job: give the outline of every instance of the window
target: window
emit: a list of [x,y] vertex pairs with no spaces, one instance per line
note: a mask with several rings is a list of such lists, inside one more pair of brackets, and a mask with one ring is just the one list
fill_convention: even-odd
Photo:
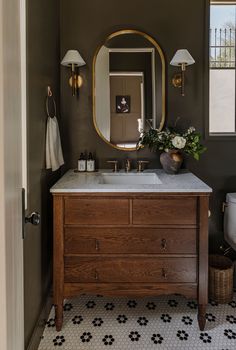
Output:
[[211,1],[210,10],[210,70],[209,74],[210,80],[209,103],[210,110],[209,113],[209,131],[211,135],[220,135],[218,134],[229,135],[236,134],[235,98],[236,89],[235,88],[235,44],[236,22],[236,1]]

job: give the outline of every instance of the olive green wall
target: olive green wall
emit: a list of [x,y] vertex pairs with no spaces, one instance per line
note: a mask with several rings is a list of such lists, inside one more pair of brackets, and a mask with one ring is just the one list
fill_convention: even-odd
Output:
[[[47,85],[51,85],[59,107],[60,64],[59,63],[59,4],[58,0],[27,0],[27,114],[28,148],[28,183],[29,181],[28,206],[27,213],[34,211],[38,211],[41,215],[41,223],[37,228],[27,223],[26,232],[26,237],[24,241],[24,277],[25,299],[25,348],[27,348],[31,337],[39,319],[41,312],[51,284],[52,231],[52,208],[51,197],[49,193],[49,189],[56,180],[60,174],[57,172],[52,175],[51,171],[45,171],[45,146],[46,124],[45,102]],[[36,349],[36,345],[32,345],[31,349]]]
[[[61,112],[63,120],[63,140],[68,168],[75,167],[80,152],[86,150],[94,152],[97,158],[99,167],[106,167],[106,160],[110,158],[116,158],[122,161],[127,157],[134,159],[141,158],[148,158],[151,162],[150,167],[160,167],[158,156],[147,151],[126,153],[111,148],[100,139],[93,126],[92,117],[92,60],[96,48],[105,38],[109,34],[117,30],[125,28],[133,28],[146,32],[155,38],[162,48],[164,52],[167,64],[167,72],[166,77],[167,87],[166,91],[167,99],[167,125],[173,124],[177,117],[181,118],[178,125],[183,128],[193,125],[204,135],[208,116],[207,111],[207,57],[208,33],[206,0],[129,0],[109,1],[105,0],[95,1],[61,0],[61,59],[68,48],[75,48],[79,50],[88,65],[80,69],[84,80],[84,84],[80,91],[79,99],[72,98],[67,84],[68,70],[61,67]],[[210,243],[211,249],[218,248],[222,240],[222,219],[221,206],[227,191],[236,191],[236,165],[235,140],[224,139],[224,140],[205,139],[205,143],[208,149],[199,162],[190,159],[186,159],[186,166],[209,185],[213,187],[214,191],[211,202],[212,217],[210,221]],[[183,99],[180,95],[180,91],[172,87],[170,82],[175,69],[168,64],[178,48],[187,48],[196,60],[196,64],[187,69],[186,95]]]

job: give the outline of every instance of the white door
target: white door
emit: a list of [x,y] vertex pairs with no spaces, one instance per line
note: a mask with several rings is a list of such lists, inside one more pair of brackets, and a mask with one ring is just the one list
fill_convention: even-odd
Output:
[[22,209],[21,200],[22,178],[22,146],[21,123],[21,67],[20,8],[21,2],[18,0],[0,0],[0,308],[1,312],[0,323],[0,350],[24,350],[23,295],[23,251],[22,228]]

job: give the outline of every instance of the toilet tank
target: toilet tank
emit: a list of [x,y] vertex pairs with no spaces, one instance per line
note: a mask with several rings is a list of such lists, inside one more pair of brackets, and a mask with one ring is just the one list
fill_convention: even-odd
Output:
[[236,193],[228,193],[226,197],[226,205],[224,215],[224,237],[228,244],[236,251]]

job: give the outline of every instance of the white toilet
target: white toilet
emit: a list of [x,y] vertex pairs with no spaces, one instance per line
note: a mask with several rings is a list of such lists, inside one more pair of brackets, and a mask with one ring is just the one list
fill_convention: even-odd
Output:
[[230,246],[236,251],[236,193],[228,193],[226,197],[226,203],[224,215],[224,235],[225,239]]
[[[226,204],[224,212],[224,237],[227,243],[236,251],[236,193],[228,193],[226,196]],[[236,288],[236,260],[234,263],[234,288]]]

